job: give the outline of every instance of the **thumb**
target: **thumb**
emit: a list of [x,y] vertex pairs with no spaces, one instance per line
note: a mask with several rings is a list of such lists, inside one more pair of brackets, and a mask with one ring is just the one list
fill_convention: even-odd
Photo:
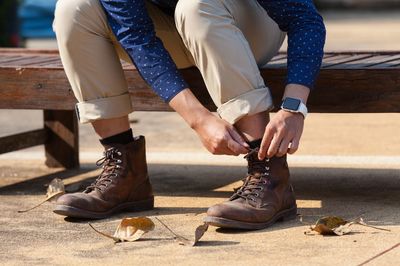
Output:
[[239,144],[244,148],[246,149],[246,153],[250,147],[243,138],[237,131],[234,127],[230,127],[228,131],[234,141],[235,141]]

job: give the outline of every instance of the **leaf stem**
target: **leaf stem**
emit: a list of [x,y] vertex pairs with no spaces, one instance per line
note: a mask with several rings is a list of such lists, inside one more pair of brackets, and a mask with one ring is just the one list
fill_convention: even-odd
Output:
[[121,241],[120,239],[107,234],[100,231],[93,227],[91,223],[88,223],[88,224],[95,232],[108,238],[112,239],[116,242],[120,242]]
[[180,235],[179,235],[176,233],[171,229],[162,221],[157,217],[154,217],[157,221],[161,223],[165,228],[177,238],[180,240],[189,241],[190,243],[190,240]]
[[24,213],[32,210],[40,206],[46,202],[52,199],[57,196],[61,195],[65,193],[64,191],[59,191],[61,192],[58,192],[54,194],[49,197],[48,197],[44,200],[38,204],[28,209],[24,210],[18,210],[18,213]]

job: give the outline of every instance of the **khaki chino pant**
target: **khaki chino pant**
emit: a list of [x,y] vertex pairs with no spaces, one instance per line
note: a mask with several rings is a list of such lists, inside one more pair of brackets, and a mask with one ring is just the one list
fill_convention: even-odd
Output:
[[[179,68],[197,66],[201,72],[209,92],[218,109],[220,117],[233,124],[244,116],[266,111],[272,109],[272,101],[270,93],[259,73],[259,68],[265,65],[278,51],[285,37],[263,8],[254,0],[180,0],[175,13],[175,20],[150,3],[147,4],[149,14],[153,21],[157,34]],[[132,108],[127,86],[120,60],[131,62],[129,57],[117,40],[108,24],[106,16],[98,0],[58,0],[56,8],[54,25],[62,62],[66,73],[78,102],[76,107],[80,122],[85,123],[101,119],[107,119],[125,116],[132,112]]]

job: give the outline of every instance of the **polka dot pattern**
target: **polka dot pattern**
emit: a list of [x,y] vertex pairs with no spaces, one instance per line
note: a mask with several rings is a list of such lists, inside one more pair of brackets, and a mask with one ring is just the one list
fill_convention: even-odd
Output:
[[147,12],[145,4],[145,0],[100,0],[100,1],[106,12],[108,20],[113,32],[118,40],[126,51],[142,77],[161,98],[167,102],[173,98],[177,94],[188,86],[179,73],[175,64],[160,40],[156,36],[153,23]]
[[280,1],[270,0],[259,0],[258,2],[263,6],[269,15],[279,26],[281,30],[287,32],[288,38],[288,67],[287,84],[300,84],[308,87],[312,89],[320,69],[323,56],[323,49],[325,44],[326,32],[322,17],[319,14],[311,0],[284,0]]

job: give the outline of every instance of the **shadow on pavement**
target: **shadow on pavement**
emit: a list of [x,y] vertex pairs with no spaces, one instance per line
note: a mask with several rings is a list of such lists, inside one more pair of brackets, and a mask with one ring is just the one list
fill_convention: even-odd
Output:
[[[291,167],[292,179],[299,205],[299,214],[303,217],[303,221],[311,224],[315,222],[318,217],[329,215],[341,216],[347,219],[354,219],[361,216],[367,221],[374,222],[378,224],[399,224],[400,196],[400,169],[366,169],[344,168]],[[238,166],[213,166],[191,165],[150,164],[149,169],[156,196],[171,197],[212,198],[215,203],[223,201],[231,195],[232,188],[241,183],[234,183],[244,178],[246,168]],[[31,171],[24,170],[25,177],[18,177],[21,181],[6,185],[0,186],[0,195],[45,195],[45,187],[52,179],[57,177],[66,180],[78,175],[84,176],[81,181],[70,182],[66,189],[72,192],[81,190],[95,179],[98,172],[92,166],[84,165],[81,169],[69,170],[60,170],[50,173],[46,169]],[[162,215],[191,213],[198,214],[206,212],[207,207],[175,207],[163,206],[150,211],[138,213],[134,215]],[[276,224],[271,231],[298,225],[299,221],[295,220],[288,222]],[[121,218],[125,214],[120,214],[111,219],[115,220]]]

